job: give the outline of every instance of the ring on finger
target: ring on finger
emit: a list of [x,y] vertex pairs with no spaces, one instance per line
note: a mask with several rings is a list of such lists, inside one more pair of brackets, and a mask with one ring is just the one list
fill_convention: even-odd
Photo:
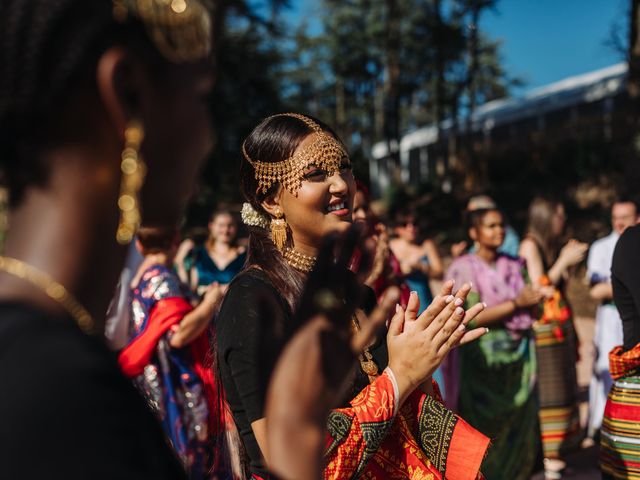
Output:
[[320,289],[314,296],[314,303],[319,310],[324,311],[330,311],[335,310],[340,307],[341,302],[339,298],[335,294],[335,293],[328,289]]

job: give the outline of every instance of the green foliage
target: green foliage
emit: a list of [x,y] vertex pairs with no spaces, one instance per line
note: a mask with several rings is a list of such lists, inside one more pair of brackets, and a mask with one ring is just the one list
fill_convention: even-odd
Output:
[[200,223],[212,205],[221,202],[240,202],[237,177],[241,141],[262,117],[288,110],[305,112],[317,116],[333,126],[350,148],[360,178],[368,177],[368,156],[374,143],[381,140],[392,141],[406,131],[426,123],[457,116],[479,102],[503,96],[510,88],[510,81],[501,65],[498,42],[486,38],[475,27],[481,13],[495,6],[498,0],[324,0],[320,2],[319,28],[313,28],[305,22],[295,28],[285,24],[280,14],[292,3],[287,0],[267,0],[261,3],[244,0],[227,0],[218,56],[218,77],[212,104],[214,123],[218,141],[213,158],[203,175],[202,187],[192,209],[190,223]]

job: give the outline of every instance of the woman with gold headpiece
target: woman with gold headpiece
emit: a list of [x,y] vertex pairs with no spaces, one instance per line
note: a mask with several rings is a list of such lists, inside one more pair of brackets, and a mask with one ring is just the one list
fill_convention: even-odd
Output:
[[130,382],[122,375],[103,338],[104,316],[123,263],[127,244],[135,233],[143,205],[146,224],[171,227],[178,222],[201,164],[211,146],[210,124],[204,99],[212,86],[209,14],[199,0],[177,2],[120,0],[1,0],[0,5],[0,139],[3,176],[10,193],[10,225],[0,263],[0,413],[0,477],[8,479],[183,479],[185,472],[166,443],[162,429]]
[[[276,361],[286,342],[301,325],[295,315],[308,274],[313,268],[324,237],[350,229],[355,185],[349,158],[343,145],[327,126],[307,116],[296,114],[282,114],[264,119],[244,142],[240,185],[247,202],[243,209],[243,219],[250,231],[247,265],[230,285],[217,321],[217,363],[227,400],[242,439],[253,478],[268,478],[269,450],[264,404],[267,386]],[[437,478],[476,479],[489,440],[445,408],[440,401],[437,386],[432,384],[431,375],[452,347],[475,339],[484,333],[484,329],[465,331],[464,327],[484,306],[479,305],[466,312],[460,307],[470,289],[469,285],[461,286],[456,296],[452,295],[453,282],[446,282],[440,294],[422,315],[418,315],[419,303],[417,295],[411,296],[406,311],[398,305],[386,339],[382,335],[363,352],[342,407],[331,413],[327,427],[324,477],[335,479],[357,478],[361,475],[379,478]],[[332,309],[341,304],[354,302],[354,292],[342,292],[341,298],[328,289],[316,292],[313,299],[323,309]],[[374,300],[370,301],[351,318],[356,331]]]

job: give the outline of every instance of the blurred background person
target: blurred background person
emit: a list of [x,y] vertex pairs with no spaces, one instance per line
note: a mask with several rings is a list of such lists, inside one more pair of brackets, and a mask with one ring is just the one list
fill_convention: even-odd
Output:
[[610,373],[614,381],[606,403],[601,431],[600,454],[601,468],[604,479],[623,479],[638,478],[640,474],[640,455],[637,450],[640,439],[639,407],[640,401],[640,226],[628,227],[619,239],[614,252],[611,270],[613,293],[613,299],[619,312],[623,328],[623,344],[617,346],[609,353]]
[[180,246],[179,253],[176,257],[176,266],[181,279],[191,287],[193,291],[201,297],[211,284],[216,283],[222,286],[224,291],[226,287],[242,268],[246,259],[246,249],[238,244],[238,228],[236,218],[229,210],[218,210],[212,213],[208,227],[209,235],[204,245],[194,245],[192,241],[187,240]]
[[[515,230],[510,224],[505,223],[505,239],[498,252],[507,254],[513,257],[519,257],[520,238]],[[497,209],[498,207],[495,201],[487,195],[477,195],[470,198],[465,209],[467,213],[479,209]],[[467,241],[462,241],[451,245],[451,254],[453,258],[460,256],[468,249],[475,252],[476,246],[467,244]]]
[[455,280],[457,284],[472,283],[473,287],[467,298],[466,309],[481,301],[487,306],[473,321],[471,327],[487,327],[491,330],[476,342],[463,346],[449,354],[446,363],[447,404],[455,408],[456,404],[461,416],[492,439],[492,444],[482,467],[483,474],[489,479],[530,479],[536,465],[540,445],[536,390],[536,359],[532,328],[535,317],[535,309],[542,297],[542,292],[528,284],[524,272],[524,261],[498,252],[506,236],[503,215],[495,208],[471,210],[468,214],[468,233],[476,248],[474,252],[458,257],[451,265],[446,276]]
[[537,196],[530,204],[526,234],[520,245],[520,256],[526,260],[527,270],[533,286],[541,289],[545,295],[541,315],[534,325],[538,368],[538,389],[540,400],[540,420],[545,468],[548,476],[557,476],[566,464],[560,459],[567,452],[579,446],[581,433],[578,404],[578,392],[576,364],[578,358],[577,341],[571,309],[567,302],[565,290],[570,268],[581,262],[587,253],[588,244],[571,239],[561,248],[566,219],[564,206],[559,200]]
[[589,387],[589,416],[587,430],[588,437],[593,438],[601,426],[606,400],[612,385],[612,381],[609,371],[609,353],[615,347],[623,343],[623,334],[620,316],[613,300],[613,289],[611,281],[611,267],[615,247],[620,237],[628,227],[635,225],[639,221],[637,205],[630,199],[621,198],[615,201],[611,209],[611,220],[612,230],[610,234],[594,242],[590,248],[587,263],[587,276],[590,286],[590,296],[599,303],[596,312],[596,322],[593,340],[594,348],[594,360],[591,381]]
[[416,291],[420,299],[421,310],[425,309],[433,299],[429,283],[430,279],[442,280],[443,272],[443,264],[436,245],[432,240],[422,238],[419,226],[415,216],[411,211],[398,214],[395,218],[393,230],[394,236],[390,242],[391,250],[400,263],[400,268],[404,277],[404,281],[412,291]]
[[113,297],[107,311],[105,322],[105,337],[111,349],[116,351],[122,349],[129,339],[129,328],[131,316],[130,308],[131,302],[131,294],[130,283],[143,260],[142,256],[136,247],[135,242],[129,244],[124,267],[122,271]]
[[[420,228],[413,212],[402,212],[395,216],[393,229],[394,237],[390,242],[391,251],[399,262],[402,275],[402,280],[410,290],[416,292],[420,301],[420,313],[426,309],[433,299],[430,283],[431,279],[438,280],[443,278],[443,264],[436,245],[431,239],[423,239],[420,234]],[[434,373],[434,378],[442,388],[446,398],[446,388],[445,379],[440,368]]]
[[215,283],[210,286],[197,306],[188,287],[182,283],[171,267],[179,244],[179,235],[176,228],[140,227],[135,245],[144,258],[130,283],[131,311],[128,343],[120,353],[118,359],[124,374],[134,382],[162,424],[165,433],[189,474],[190,479],[207,479],[212,471],[221,478],[230,478],[226,472],[220,470],[221,451],[214,451],[219,443],[215,437],[224,433],[216,431],[222,423],[217,416],[225,414],[218,407],[218,394],[207,357],[210,343],[209,327],[217,303],[222,297],[221,287]]
[[368,272],[359,272],[365,275],[364,283],[373,289],[379,300],[388,287],[397,286],[400,290],[400,303],[405,309],[409,299],[410,289],[403,280],[399,262],[389,247],[389,234],[385,225],[380,221],[371,208],[371,201],[368,189],[362,182],[356,180],[356,192],[354,197],[353,218],[354,223],[360,222],[364,227],[365,240],[363,244],[371,261],[368,263]]

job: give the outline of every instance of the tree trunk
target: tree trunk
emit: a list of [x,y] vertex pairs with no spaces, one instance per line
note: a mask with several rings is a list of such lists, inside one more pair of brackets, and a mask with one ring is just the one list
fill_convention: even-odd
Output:
[[477,163],[477,159],[474,150],[473,143],[472,119],[477,103],[476,78],[478,73],[479,65],[479,51],[478,26],[480,14],[480,6],[474,5],[471,12],[470,32],[469,41],[469,64],[467,76],[467,85],[468,107],[465,125],[465,142],[464,140],[468,168],[467,169],[465,181],[465,186],[469,191],[474,185],[482,184],[483,180],[482,169]]
[[335,86],[336,90],[336,111],[335,115],[336,119],[336,129],[338,134],[343,141],[348,143],[346,128],[346,109],[345,90],[344,79],[340,77],[337,77]]
[[445,146],[443,140],[442,123],[445,117],[445,111],[447,102],[446,95],[444,40],[443,35],[442,0],[434,0],[434,25],[436,75],[436,97],[434,105],[435,109],[435,116],[438,138],[436,153],[436,158],[437,170],[444,172],[445,168],[445,156],[447,156],[448,145]]
[[640,97],[640,38],[639,34],[640,22],[640,0],[631,0],[630,21],[629,30],[630,34],[629,43],[629,62],[628,82],[627,87],[629,96],[634,103],[636,108]]
[[392,142],[399,142],[399,91],[400,69],[399,53],[400,43],[400,16],[398,0],[385,0],[387,9],[386,36],[385,48],[386,70],[386,75],[383,88],[384,100],[384,135],[388,145],[390,155],[397,166],[399,163],[399,152],[392,148]]
[[628,123],[631,133],[629,140],[630,144],[628,148],[629,153],[626,157],[625,174],[629,186],[637,185],[640,180],[638,165],[640,158],[640,0],[631,0],[629,33],[630,32],[629,44],[627,92],[629,97],[629,118]]

